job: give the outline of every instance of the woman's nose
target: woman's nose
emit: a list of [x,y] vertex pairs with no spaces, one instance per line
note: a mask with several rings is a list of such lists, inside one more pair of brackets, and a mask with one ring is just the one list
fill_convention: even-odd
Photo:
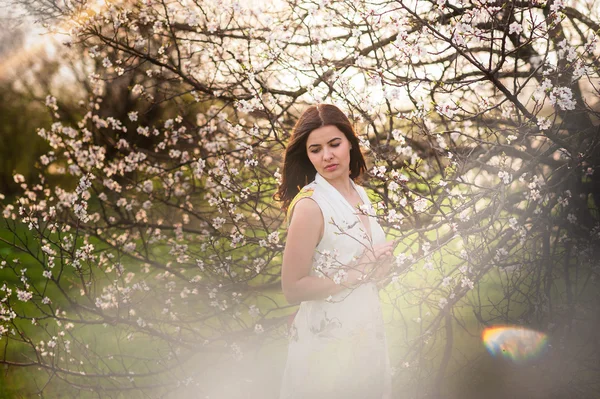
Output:
[[323,152],[324,155],[323,156],[325,160],[328,160],[332,158],[333,152],[329,149],[325,148]]

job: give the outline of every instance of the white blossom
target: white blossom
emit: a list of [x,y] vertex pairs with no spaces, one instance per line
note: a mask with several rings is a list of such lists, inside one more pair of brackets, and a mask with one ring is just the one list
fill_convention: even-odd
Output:
[[30,300],[33,296],[33,295],[31,292],[23,290],[17,289],[17,298],[21,301],[26,302]]
[[509,34],[511,34],[516,33],[518,36],[523,30],[522,23],[520,23],[516,21],[515,21],[509,25]]
[[573,94],[571,89],[567,87],[556,87],[549,93],[549,99],[551,104],[556,105],[562,110],[571,110],[575,109],[576,102],[573,99]]
[[552,121],[549,119],[542,117],[544,116],[539,116],[538,119],[537,123],[541,131],[542,130],[548,130],[552,125]]
[[151,193],[153,190],[153,182],[150,180],[145,180],[143,184],[143,191],[146,193]]
[[418,199],[414,201],[413,206],[416,212],[423,212],[427,208],[428,202],[426,199],[422,198],[418,198]]
[[511,183],[512,179],[512,174],[502,170],[501,169],[498,173],[498,177],[502,180],[505,185],[507,185]]
[[443,308],[448,304],[448,300],[445,298],[440,298],[438,302],[438,306],[441,308]]

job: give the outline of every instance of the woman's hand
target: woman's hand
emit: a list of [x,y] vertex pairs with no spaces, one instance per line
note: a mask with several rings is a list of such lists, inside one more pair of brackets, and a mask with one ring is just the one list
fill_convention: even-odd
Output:
[[374,252],[378,255],[375,261],[375,266],[373,270],[371,279],[377,281],[377,282],[387,278],[389,275],[394,265],[394,259],[393,252],[396,246],[397,241],[393,240],[380,245]]
[[365,250],[361,257],[348,271],[348,281],[354,284],[371,280],[377,281],[386,278],[390,272],[393,266],[393,252],[397,243],[395,240],[391,240],[384,243],[373,246],[373,248]]

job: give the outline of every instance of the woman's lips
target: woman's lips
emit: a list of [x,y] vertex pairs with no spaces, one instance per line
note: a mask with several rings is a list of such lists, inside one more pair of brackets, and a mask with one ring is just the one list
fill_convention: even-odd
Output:
[[336,163],[335,165],[332,165],[325,167],[326,172],[327,171],[332,171],[336,169],[338,165]]

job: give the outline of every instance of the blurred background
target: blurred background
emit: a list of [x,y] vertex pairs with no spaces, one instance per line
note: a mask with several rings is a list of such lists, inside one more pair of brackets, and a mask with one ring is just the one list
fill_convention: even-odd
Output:
[[353,117],[369,166],[365,184],[390,237],[404,239],[396,252],[398,268],[392,283],[381,294],[394,375],[395,398],[600,398],[600,297],[598,288],[600,245],[599,51],[594,47],[600,26],[598,1],[558,2],[357,2],[224,2],[4,0],[0,5],[0,195],[3,223],[0,231],[2,346],[1,397],[145,397],[276,398],[286,356],[287,322],[294,310],[280,293],[279,276],[285,232],[280,204],[272,199],[291,127],[305,106],[319,101],[336,103]]

